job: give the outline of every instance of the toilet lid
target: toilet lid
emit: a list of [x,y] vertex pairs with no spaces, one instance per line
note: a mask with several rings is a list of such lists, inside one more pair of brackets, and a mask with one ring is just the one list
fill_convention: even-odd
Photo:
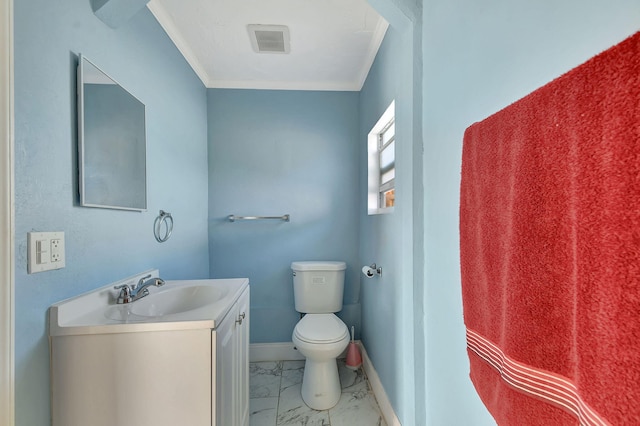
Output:
[[333,314],[307,314],[297,324],[294,331],[297,338],[304,341],[312,343],[330,343],[339,341],[348,336],[348,330],[346,326],[338,317]]

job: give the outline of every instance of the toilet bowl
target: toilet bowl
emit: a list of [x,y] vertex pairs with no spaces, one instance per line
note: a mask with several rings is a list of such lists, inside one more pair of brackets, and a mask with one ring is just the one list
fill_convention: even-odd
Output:
[[292,340],[295,346],[306,359],[301,394],[304,402],[311,408],[318,410],[326,410],[336,405],[341,395],[341,390],[336,359],[346,348],[350,340],[349,333],[346,325],[335,314],[307,314],[299,321],[294,330]]

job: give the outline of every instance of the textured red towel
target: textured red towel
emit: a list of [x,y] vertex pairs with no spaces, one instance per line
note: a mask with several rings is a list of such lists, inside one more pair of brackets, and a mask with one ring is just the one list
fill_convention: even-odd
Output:
[[585,424],[640,425],[640,32],[481,122],[468,127],[464,138],[460,217],[462,290],[472,381],[486,406],[500,425],[566,425]]

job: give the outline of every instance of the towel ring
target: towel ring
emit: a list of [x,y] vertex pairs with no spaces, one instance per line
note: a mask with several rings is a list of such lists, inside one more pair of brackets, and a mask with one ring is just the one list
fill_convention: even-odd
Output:
[[[171,235],[173,228],[173,219],[170,213],[160,210],[159,215],[155,220],[154,225],[154,235],[156,240],[160,243],[166,242]],[[165,225],[165,232],[164,236],[161,236],[160,232],[163,224]]]

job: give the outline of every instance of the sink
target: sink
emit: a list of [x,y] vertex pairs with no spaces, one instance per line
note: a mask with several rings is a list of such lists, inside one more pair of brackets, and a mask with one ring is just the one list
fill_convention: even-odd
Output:
[[158,270],[150,270],[52,305],[50,309],[50,335],[69,335],[193,329],[215,329],[228,312],[233,302],[248,285],[248,279],[244,278],[189,280],[166,280],[162,287],[149,287],[150,294],[131,303],[123,304],[116,304],[118,292],[113,286],[126,284],[131,286],[150,274],[155,277],[159,276]]
[[137,301],[130,303],[128,309],[133,316],[152,317],[177,314],[201,308],[208,305],[216,302],[222,299],[228,295],[229,288],[221,288],[209,286],[192,285],[194,286],[188,286],[169,288],[160,292],[154,293]]
[[115,305],[117,306],[108,307],[104,312],[104,318],[112,320],[122,322],[141,322],[146,320],[147,318],[136,315],[131,312],[128,305]]
[[225,298],[229,293],[230,287],[217,287],[209,285],[184,285],[178,287],[168,288],[158,291],[151,290],[151,294],[134,302],[112,306],[104,311],[105,318],[125,322],[145,322],[151,317],[159,317],[184,313],[213,304]]

